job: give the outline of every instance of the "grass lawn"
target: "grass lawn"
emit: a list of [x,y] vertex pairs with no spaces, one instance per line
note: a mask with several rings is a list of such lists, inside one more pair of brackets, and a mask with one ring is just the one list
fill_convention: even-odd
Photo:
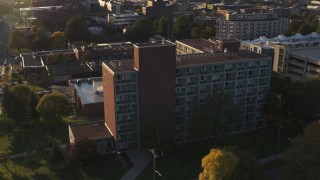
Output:
[[124,166],[119,163],[115,164],[115,158],[112,156],[107,156],[99,159],[96,163],[86,167],[81,168],[77,168],[63,167],[57,168],[52,166],[45,160],[34,157],[32,163],[27,163],[25,158],[20,159],[12,161],[12,160],[8,161],[6,169],[4,163],[0,163],[0,177],[4,177],[4,179],[67,179],[65,180],[73,179],[120,179],[121,177],[130,167]]
[[[160,172],[162,176],[161,179],[166,179],[170,180],[173,179],[177,180],[190,179],[197,178],[201,170],[201,161],[202,157],[209,153],[210,149],[214,147],[218,147],[230,145],[237,146],[244,150],[248,150],[255,154],[258,158],[265,157],[271,155],[275,153],[277,134],[277,129],[262,129],[256,131],[240,134],[231,135],[227,137],[213,139],[200,142],[192,143],[181,145],[181,150],[169,153],[164,158],[156,160],[156,170]],[[138,176],[138,180],[152,179],[152,163],[150,163],[142,173]],[[287,138],[282,137],[280,143],[280,152],[286,148],[289,144]]]

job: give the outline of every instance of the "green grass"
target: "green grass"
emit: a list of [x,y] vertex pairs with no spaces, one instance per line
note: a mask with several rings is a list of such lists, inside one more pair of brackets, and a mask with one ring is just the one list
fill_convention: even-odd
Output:
[[86,167],[81,168],[61,167],[56,167],[52,166],[49,162],[36,156],[32,156],[32,163],[27,163],[26,158],[15,160],[10,160],[7,164],[7,169],[4,163],[0,163],[0,177],[4,177],[4,179],[67,179],[65,180],[73,179],[120,179],[121,177],[130,167],[124,166],[119,163],[116,164],[114,157],[110,156],[105,156],[99,159],[96,163]]
[[[217,138],[200,142],[190,143],[181,145],[181,149],[171,153],[167,154],[167,156],[161,159],[156,159],[156,168],[162,175],[161,179],[173,179],[177,180],[181,179],[190,179],[197,178],[201,169],[201,160],[212,148],[231,145],[240,147],[241,149],[248,150],[255,154],[258,158],[265,157],[271,155],[275,153],[276,142],[277,136],[277,131],[273,129],[262,129],[260,130],[242,134],[237,134],[222,138]],[[142,173],[138,176],[137,180],[152,179],[152,163],[150,163]],[[289,144],[286,138],[281,138],[279,151],[283,151]]]

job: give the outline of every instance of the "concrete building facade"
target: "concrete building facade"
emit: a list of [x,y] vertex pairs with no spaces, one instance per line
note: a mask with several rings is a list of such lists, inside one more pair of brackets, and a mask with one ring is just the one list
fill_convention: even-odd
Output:
[[248,131],[265,126],[266,120],[264,109],[269,88],[272,62],[270,57],[246,51],[236,52],[225,52],[193,54],[188,54],[176,56],[176,47],[173,43],[166,41],[143,44],[134,44],[134,59],[123,61],[114,61],[103,63],[103,74],[104,86],[109,88],[104,91],[105,105],[105,115],[106,123],[114,136],[117,146],[117,150],[133,149],[144,145],[142,132],[149,122],[153,119],[161,119],[166,126],[158,131],[165,130],[168,135],[168,141],[179,142],[183,142],[191,139],[188,127],[192,112],[192,108],[206,103],[209,96],[215,93],[224,92],[230,95],[232,103],[240,108],[240,121],[232,125],[234,132]]
[[258,14],[254,13],[250,14],[246,13],[239,13],[231,12],[227,11],[227,12],[220,13],[224,16],[217,20],[216,25],[216,37],[229,38],[227,39],[233,38],[241,40],[251,40],[260,37],[260,36],[273,37],[277,36],[279,34],[284,34],[288,29],[288,18],[279,18],[277,13],[268,13]]

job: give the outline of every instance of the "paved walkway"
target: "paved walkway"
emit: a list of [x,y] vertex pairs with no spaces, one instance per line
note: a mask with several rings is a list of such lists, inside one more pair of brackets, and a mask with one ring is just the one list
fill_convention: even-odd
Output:
[[273,161],[277,159],[279,159],[281,158],[283,153],[279,153],[277,156],[277,157],[276,159],[276,155],[275,154],[264,158],[258,160],[259,162],[259,163],[263,164]]
[[121,180],[134,180],[144,169],[149,163],[152,159],[151,157],[146,150],[137,150],[133,151],[127,152],[128,157],[129,157],[133,164],[133,168],[132,166],[122,177]]

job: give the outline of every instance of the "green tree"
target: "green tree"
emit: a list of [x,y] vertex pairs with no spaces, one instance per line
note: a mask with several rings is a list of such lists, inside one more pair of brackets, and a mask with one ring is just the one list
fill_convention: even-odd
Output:
[[83,139],[73,144],[72,144],[69,150],[68,155],[68,159],[71,164],[75,166],[84,166],[92,163],[96,161],[98,157],[99,153],[98,155],[97,145],[94,142],[87,139]]
[[52,41],[52,47],[56,49],[62,49],[66,47],[66,42],[67,40],[64,32],[56,31],[58,32],[54,32],[50,37]]
[[3,109],[5,114],[10,118],[14,120],[17,125],[23,125],[26,121],[37,118],[37,114],[35,110],[36,104],[38,103],[38,99],[37,95],[33,92],[29,86],[21,84],[17,84],[19,85],[16,85],[10,89],[6,89],[5,91],[6,95],[4,97],[4,105]]
[[30,47],[30,43],[29,39],[22,31],[14,30],[12,31],[11,32],[9,36],[8,44],[10,48],[19,48],[17,49],[24,48],[28,48]]
[[298,32],[299,33],[303,34],[301,35],[306,35],[316,31],[315,27],[312,26],[308,24],[303,24],[299,27]]
[[288,29],[288,35],[293,35],[297,33],[299,29],[299,28],[302,24],[301,21],[297,20],[292,20],[289,22]]
[[288,179],[294,179],[298,180],[299,179],[303,180],[304,179],[315,180],[320,179],[320,155],[319,157],[320,149],[320,145],[319,141],[320,135],[320,122],[316,121],[309,125],[305,128],[303,134],[298,136],[292,140],[292,146],[284,153],[283,157],[284,161],[290,164],[290,169],[287,170],[288,175]]
[[134,42],[143,42],[149,40],[147,39],[153,36],[153,24],[151,20],[147,18],[140,18],[131,26],[128,27],[126,32],[125,35],[128,40]]
[[45,35],[39,35],[41,36],[36,36],[31,42],[32,49],[36,51],[48,50],[51,49],[51,39]]
[[227,94],[223,93],[216,93],[208,100],[207,104],[201,106],[197,106],[193,108],[193,114],[190,122],[190,126],[191,134],[193,138],[201,138],[205,137],[209,138],[209,137],[223,134],[231,132],[232,126],[235,122],[239,120],[239,111],[231,102]]
[[0,117],[0,136],[2,136],[7,135],[9,139],[9,135],[13,133],[15,128],[15,123],[12,119],[8,117],[4,114],[1,114]]
[[176,39],[180,39],[189,38],[191,37],[191,21],[189,17],[189,16],[182,15],[178,17],[174,25],[174,35]]
[[33,91],[36,84],[39,80],[39,75],[35,73],[30,73],[28,76],[27,81],[28,79],[28,83],[33,85]]
[[73,42],[78,41],[87,41],[89,38],[89,34],[88,27],[85,20],[81,17],[80,16],[77,16],[73,17],[69,20],[68,21],[66,25],[66,35],[69,41]]
[[9,3],[9,2],[4,1],[0,1],[0,17],[1,17],[12,12],[12,7]]
[[168,24],[169,26],[168,18],[166,17],[161,17],[161,18],[154,21],[154,26],[155,32],[156,34],[164,37],[168,35],[168,27],[169,29]]
[[199,175],[199,180],[207,180],[230,179],[231,176],[234,169],[239,161],[239,158],[232,153],[222,149],[212,149],[209,154],[202,158],[202,166],[203,170]]
[[238,162],[234,168],[230,177],[230,179],[235,180],[264,180],[268,179],[268,177],[265,171],[261,165],[257,160],[253,154],[247,151],[242,150],[236,147],[227,147],[222,149],[231,152],[239,158]]
[[42,97],[39,102],[36,108],[36,109],[39,113],[44,121],[53,121],[62,120],[62,117],[68,115],[70,112],[70,105],[66,96],[60,93],[58,93],[54,92],[54,93],[47,94]]

